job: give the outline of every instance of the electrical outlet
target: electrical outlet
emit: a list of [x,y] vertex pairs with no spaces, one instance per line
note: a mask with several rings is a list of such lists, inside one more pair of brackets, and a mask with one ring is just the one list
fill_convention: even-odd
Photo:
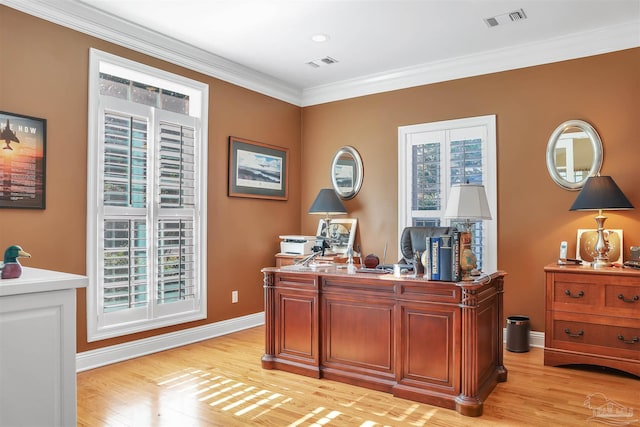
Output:
[[239,291],[236,290],[232,291],[232,303],[238,303],[238,292]]

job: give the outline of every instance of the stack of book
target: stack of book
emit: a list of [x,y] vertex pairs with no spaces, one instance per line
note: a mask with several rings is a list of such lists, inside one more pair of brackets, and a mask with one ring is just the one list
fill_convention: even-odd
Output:
[[471,233],[462,231],[453,231],[453,233],[434,237],[426,237],[426,249],[424,254],[423,261],[425,268],[425,278],[438,281],[452,281],[456,282],[461,280],[462,274],[460,267],[460,261],[462,252],[465,246],[471,247]]

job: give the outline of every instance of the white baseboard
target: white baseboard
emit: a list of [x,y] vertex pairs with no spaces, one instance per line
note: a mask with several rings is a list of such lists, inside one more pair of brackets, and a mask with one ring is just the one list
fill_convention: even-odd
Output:
[[[529,336],[529,343],[530,347],[535,347],[544,348],[545,336],[544,332],[534,331],[530,331]],[[507,329],[503,327],[503,342],[506,343],[507,337]]]
[[76,354],[76,370],[79,372],[153,353],[216,337],[264,324],[264,311],[254,314],[218,322],[202,326],[121,344],[80,353]]

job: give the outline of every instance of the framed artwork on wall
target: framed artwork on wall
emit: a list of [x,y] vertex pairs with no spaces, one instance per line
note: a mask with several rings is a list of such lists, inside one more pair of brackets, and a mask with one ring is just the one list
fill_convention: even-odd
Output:
[[[597,229],[578,229],[577,234],[576,259],[588,262],[592,262],[596,256],[595,246],[597,242]],[[610,230],[604,230],[605,237],[609,243],[609,262],[622,264],[623,260],[623,230],[619,229],[612,229]]]
[[[353,248],[357,225],[357,219],[331,219],[329,225],[329,230],[330,248],[333,253],[345,254],[349,248]],[[326,219],[320,219],[319,222],[317,232],[317,236],[327,236]]]
[[22,208],[45,209],[45,190],[46,120],[39,118],[18,114],[0,111],[0,208]]
[[288,200],[288,149],[241,138],[229,136],[229,178],[228,195],[232,197],[242,197],[281,200]]

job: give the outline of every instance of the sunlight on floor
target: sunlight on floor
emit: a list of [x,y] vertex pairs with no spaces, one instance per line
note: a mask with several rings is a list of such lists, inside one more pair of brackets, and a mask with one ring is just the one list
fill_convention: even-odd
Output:
[[[197,405],[204,404],[239,418],[247,423],[258,422],[273,410],[286,405],[294,405],[296,411],[304,411],[304,401],[285,395],[285,388],[277,391],[235,380],[216,373],[192,368],[186,368],[155,380],[157,386],[171,392],[173,400],[177,397],[173,393],[180,394],[181,405]],[[437,409],[431,409],[421,414],[418,413],[423,407],[413,402],[398,401],[398,404],[390,407],[381,406],[379,412],[367,413],[359,403],[362,399],[375,398],[366,394],[354,396],[353,400],[346,400],[337,404],[342,407],[349,410],[349,413],[336,409],[323,407],[309,408],[306,414],[287,426],[291,427],[306,426],[318,427],[330,425],[359,425],[359,427],[370,427],[403,424],[419,427],[426,425],[431,417],[437,413]],[[370,420],[371,416],[377,419],[383,418],[379,421]]]

